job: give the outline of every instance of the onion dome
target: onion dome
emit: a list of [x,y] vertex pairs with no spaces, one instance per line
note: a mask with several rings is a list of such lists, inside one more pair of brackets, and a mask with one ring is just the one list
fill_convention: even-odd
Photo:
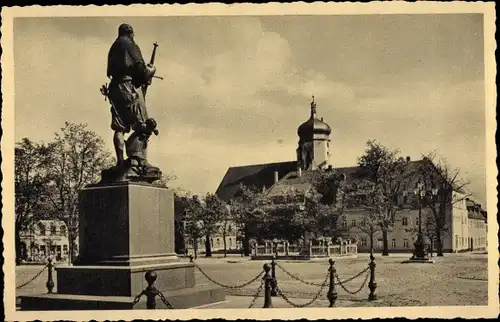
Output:
[[316,117],[316,104],[314,101],[314,95],[311,104],[311,115],[309,119],[305,122],[299,126],[297,133],[301,140],[312,139],[313,135],[316,134],[330,135],[331,129],[329,125]]

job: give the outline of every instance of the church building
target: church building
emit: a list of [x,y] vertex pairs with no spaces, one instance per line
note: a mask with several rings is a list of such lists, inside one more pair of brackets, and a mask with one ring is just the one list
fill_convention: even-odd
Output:
[[[304,192],[312,187],[311,175],[315,169],[334,169],[341,174],[349,182],[355,181],[359,172],[359,166],[337,168],[333,168],[329,161],[330,155],[330,141],[331,128],[323,119],[318,117],[317,106],[313,96],[310,108],[310,117],[298,127],[297,133],[299,138],[296,151],[297,159],[290,161],[231,167],[227,171],[216,192],[219,198],[227,202],[236,196],[241,184],[251,186],[264,190],[270,197],[279,196],[292,188]],[[472,250],[486,249],[486,212],[476,203],[471,200],[461,202],[450,206],[446,214],[447,230],[442,235],[443,248],[445,252],[460,252]],[[389,233],[389,252],[412,252],[418,226],[418,211],[415,207],[411,196],[402,196],[400,210],[396,219],[395,226]],[[369,251],[369,238],[364,232],[356,228],[366,212],[354,203],[348,203],[343,215],[339,219],[338,225],[342,226],[344,231],[348,231],[348,237],[358,240],[358,252]],[[374,237],[375,243],[375,251],[380,251],[382,247],[382,232],[377,232]],[[409,167],[419,167],[425,162],[431,162],[427,159],[412,161],[408,156],[406,160]],[[430,209],[422,209],[422,219],[427,213]],[[474,219],[474,224],[469,224],[469,218]],[[463,193],[456,191],[457,196]]]

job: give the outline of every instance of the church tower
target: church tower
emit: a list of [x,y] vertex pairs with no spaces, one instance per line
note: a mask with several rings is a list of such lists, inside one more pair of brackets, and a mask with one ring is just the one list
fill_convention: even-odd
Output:
[[310,117],[307,121],[300,125],[297,132],[299,137],[297,152],[297,159],[298,167],[303,170],[314,170],[320,168],[324,168],[328,167],[330,154],[329,152],[331,128],[327,123],[323,122],[323,118],[318,119],[316,113],[316,104],[313,97],[311,104],[311,112]]

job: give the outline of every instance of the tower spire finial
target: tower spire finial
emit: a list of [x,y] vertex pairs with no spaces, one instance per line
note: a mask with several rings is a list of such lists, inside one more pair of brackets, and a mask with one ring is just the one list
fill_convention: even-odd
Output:
[[314,100],[315,96],[314,98],[314,95],[312,95],[311,110],[311,118],[315,116],[316,114],[316,104]]

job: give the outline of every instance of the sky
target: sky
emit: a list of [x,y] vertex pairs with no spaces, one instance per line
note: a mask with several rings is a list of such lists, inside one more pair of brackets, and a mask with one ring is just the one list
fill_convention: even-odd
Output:
[[27,137],[48,142],[66,121],[85,124],[104,139],[109,150],[113,151],[109,104],[99,92],[100,86],[107,82],[106,73],[107,53],[117,34],[117,27],[124,21],[132,25],[145,60],[149,61],[154,41],[159,43],[156,56],[157,75],[164,77],[163,81],[155,79],[148,90],[147,103],[148,112],[159,124],[160,136],[151,138],[148,153],[150,163],[159,166],[164,173],[178,176],[172,185],[196,193],[214,192],[230,166],[296,160],[297,127],[309,117],[311,96],[315,96],[318,114],[332,127],[330,163],[335,167],[354,166],[365,149],[367,140],[373,139],[414,159],[435,150],[471,182],[469,188],[480,202],[486,200],[484,59],[483,20],[480,14],[417,15],[257,16],[126,17],[17,18],[14,24],[15,105],[15,140]]

